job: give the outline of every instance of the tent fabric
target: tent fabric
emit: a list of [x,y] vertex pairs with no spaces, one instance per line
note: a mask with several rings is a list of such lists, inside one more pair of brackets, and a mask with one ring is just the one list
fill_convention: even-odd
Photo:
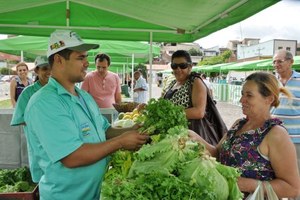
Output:
[[41,36],[48,36],[56,29],[69,29],[75,31],[84,38],[108,40],[145,41],[164,42],[192,42],[228,26],[243,20],[268,7],[280,1],[281,0],[228,0],[224,1],[216,0],[192,0],[188,1],[178,0],[158,0],[154,1],[136,0],[120,0],[116,1],[108,0],[53,0],[49,1],[41,0],[15,0],[10,3],[5,0],[0,0],[0,34],[7,34]]
[[263,68],[258,67],[257,64],[264,62],[266,61],[264,60],[252,60],[254,61],[249,61],[241,62],[233,64],[222,66],[221,67],[221,71],[246,71],[259,70],[263,70]]
[[[266,69],[273,69],[272,60],[273,59],[269,59],[265,60],[265,62],[259,63],[257,65],[258,67]],[[294,56],[293,70],[294,69],[300,69],[300,56]]]
[[[89,50],[89,61],[93,64],[95,55],[101,52],[110,55],[112,65],[132,64],[132,55],[134,55],[134,64],[149,62],[150,45],[146,43],[141,42],[129,41],[118,41],[100,40],[96,40],[86,39],[85,42],[99,44],[100,48],[93,50]],[[28,36],[18,36],[6,39],[0,40],[0,50],[4,51],[7,50],[17,50],[26,52],[31,53],[37,55],[45,55],[47,50],[48,41],[49,39],[48,37]],[[160,55],[160,47],[156,45],[152,45],[152,57]]]
[[267,59],[263,60],[259,60],[240,62],[236,63],[236,62],[227,63],[223,63],[214,65],[198,66],[197,68],[202,72],[210,73],[211,72],[220,72],[226,73],[230,71],[244,71],[263,70],[269,70],[269,67],[267,66],[259,66],[259,64],[267,62],[269,62],[270,59]]
[[225,65],[226,66],[227,66],[235,64],[234,62],[230,63],[224,63],[213,65],[197,66],[197,69],[202,72],[218,72],[222,71],[222,66],[224,70]]

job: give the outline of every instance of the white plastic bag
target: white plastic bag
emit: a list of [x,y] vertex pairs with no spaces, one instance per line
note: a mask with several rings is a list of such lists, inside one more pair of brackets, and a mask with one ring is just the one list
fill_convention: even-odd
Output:
[[[246,200],[265,200],[264,196],[263,183],[260,181],[258,181],[258,185],[255,191],[246,198]],[[265,187],[267,194],[266,200],[279,200],[270,183],[266,181],[265,183]]]

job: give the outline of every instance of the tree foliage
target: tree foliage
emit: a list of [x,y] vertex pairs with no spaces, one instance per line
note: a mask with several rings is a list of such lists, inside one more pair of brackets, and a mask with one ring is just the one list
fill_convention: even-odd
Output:
[[194,48],[193,48],[189,50],[188,51],[191,56],[202,56],[203,55],[201,51]]
[[225,51],[221,54],[221,55],[208,58],[204,59],[204,60],[199,62],[198,65],[213,65],[217,64],[226,63],[231,56],[232,52],[229,50]]
[[9,68],[5,67],[0,69],[0,74],[5,75],[10,75],[15,73]]

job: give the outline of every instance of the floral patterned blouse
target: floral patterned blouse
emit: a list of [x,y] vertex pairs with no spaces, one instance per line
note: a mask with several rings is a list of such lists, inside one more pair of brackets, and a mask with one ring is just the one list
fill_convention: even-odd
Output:
[[222,143],[219,158],[220,162],[225,165],[234,167],[239,169],[242,174],[240,175],[243,177],[256,179],[264,181],[268,181],[275,178],[275,174],[273,169],[269,160],[259,152],[258,147],[271,128],[276,125],[283,125],[282,121],[276,118],[270,119],[266,121],[263,126],[255,130],[251,130],[238,135],[235,133],[242,128],[247,121],[248,120],[244,118],[239,121],[228,131],[227,135],[227,139]]

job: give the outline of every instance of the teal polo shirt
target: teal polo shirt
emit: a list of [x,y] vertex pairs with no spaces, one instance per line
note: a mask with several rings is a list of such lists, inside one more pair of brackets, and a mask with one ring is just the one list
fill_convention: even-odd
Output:
[[[12,118],[10,126],[16,126],[24,123],[24,113],[27,105],[31,96],[39,90],[42,86],[39,81],[38,81],[33,84],[25,88],[22,92],[17,101]],[[37,183],[40,179],[41,177],[42,171],[35,161],[35,157],[31,157],[33,148],[28,142],[27,144],[28,154],[30,170],[35,172],[32,176],[32,180]],[[27,138],[28,138],[28,134],[26,129],[24,126],[24,133],[26,137]]]
[[20,95],[17,101],[12,118],[10,126],[16,126],[21,124],[24,123],[24,115],[25,109],[31,96],[41,88],[42,88],[42,86],[39,81],[38,81],[33,84],[25,88]]
[[26,128],[28,132],[28,142],[33,147],[32,156],[36,158],[36,161],[42,170],[43,173],[39,182],[40,199],[58,200],[65,199],[79,200],[86,199],[90,200],[95,199],[99,200],[102,180],[107,167],[108,162],[106,158],[90,165],[74,168],[67,168],[59,161],[73,152],[85,143],[98,143],[106,141],[105,132],[110,126],[106,118],[102,116],[98,107],[93,98],[86,92],[75,87],[76,91],[81,97],[85,105],[82,105],[78,97],[71,94],[54,79],[50,78],[48,84],[35,93],[30,100],[26,108],[25,116]]

